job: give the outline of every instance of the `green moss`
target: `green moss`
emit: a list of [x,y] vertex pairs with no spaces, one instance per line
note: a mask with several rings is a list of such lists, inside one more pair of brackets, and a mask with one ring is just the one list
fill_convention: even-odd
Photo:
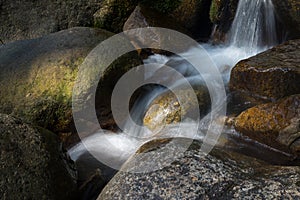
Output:
[[210,18],[211,22],[216,24],[217,23],[218,23],[220,17],[219,16],[219,12],[221,7],[222,1],[223,0],[213,0],[211,4],[210,11]]

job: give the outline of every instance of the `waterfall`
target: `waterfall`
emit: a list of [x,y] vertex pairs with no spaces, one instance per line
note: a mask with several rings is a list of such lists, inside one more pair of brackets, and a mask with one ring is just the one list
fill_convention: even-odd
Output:
[[237,47],[242,49],[250,54],[257,53],[260,51],[270,48],[278,42],[277,38],[276,29],[276,25],[274,12],[274,8],[272,0],[240,0],[238,6],[235,18],[232,25],[229,35],[228,39],[229,45]]
[[[228,36],[228,40],[223,45],[201,44],[206,50],[209,55],[219,69],[223,76],[225,84],[228,83],[231,69],[236,63],[243,59],[247,58],[263,51],[277,44],[276,29],[273,4],[271,0],[239,0],[237,12]],[[121,166],[129,156],[133,154],[145,140],[132,139],[129,135],[137,136],[141,134],[138,129],[132,129],[132,127],[125,127],[124,131],[128,131],[132,133],[123,132],[116,134],[108,131],[102,135],[97,133],[85,139],[74,147],[68,151],[73,160],[82,159],[87,159],[81,156],[87,152],[86,147],[91,151],[96,152],[101,157],[111,162],[112,159],[116,166]],[[198,80],[199,76],[195,78],[198,74],[193,74],[193,70],[185,62],[179,62],[178,57],[167,57],[159,55],[150,56],[150,61],[157,61],[163,65],[166,63],[179,71],[183,71],[188,75],[191,80]],[[144,112],[150,103],[149,101],[159,94],[162,90],[158,89],[148,93],[145,98],[141,98],[135,104],[132,111],[135,117],[143,117]],[[200,63],[204,61],[201,56],[207,55],[197,55],[195,49],[191,49],[184,53],[194,58]],[[182,124],[186,126],[186,133],[182,132],[182,137],[189,137],[190,132],[188,123]],[[148,78],[153,74],[145,73],[145,77]],[[198,134],[197,139],[203,138],[203,135]],[[174,136],[171,130],[168,136],[171,137]],[[211,77],[213,82],[213,74],[205,74]],[[141,119],[137,119],[134,121],[141,121]],[[204,67],[208,67],[203,63]],[[199,127],[204,129],[206,127]]]

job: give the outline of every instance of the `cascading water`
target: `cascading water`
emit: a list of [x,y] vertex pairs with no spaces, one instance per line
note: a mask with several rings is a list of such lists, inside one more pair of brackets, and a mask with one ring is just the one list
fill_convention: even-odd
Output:
[[263,50],[267,49],[276,44],[277,44],[278,40],[277,41],[276,27],[274,11],[272,0],[240,0],[236,15],[229,33],[229,37],[228,41],[230,46],[237,47],[250,54],[255,54]]
[[[219,46],[208,44],[202,44],[223,75],[225,84],[228,82],[231,68],[239,61],[263,51],[271,47],[277,43],[275,20],[272,0],[240,0],[235,18],[227,40],[224,44]],[[91,150],[97,153],[100,157],[104,157],[109,160],[114,160],[119,167],[131,155],[145,142],[152,139],[151,137],[146,140],[139,140],[135,137],[129,138],[126,132],[132,132],[128,135],[135,136],[140,135],[140,129],[133,129],[125,125],[125,132],[119,133],[113,133],[95,134],[84,139],[83,143],[81,142],[69,150],[69,154],[73,160],[86,159],[82,157],[86,152],[86,145]],[[132,117],[138,118],[134,120],[139,121],[153,98],[162,92],[161,88],[148,93],[147,97],[141,98],[135,104],[132,110]],[[196,82],[201,79],[198,74],[193,74],[193,69],[183,62],[172,62],[176,63],[172,66],[177,70],[182,72],[192,82]],[[178,61],[179,57],[169,57],[158,55],[153,55],[146,62],[151,62],[155,61],[163,64],[174,61]],[[195,58],[201,63],[202,62],[201,55],[195,55],[193,48],[184,53]],[[186,133],[181,133],[180,136],[191,137],[187,124]],[[202,139],[204,135],[198,134],[195,139]],[[145,74],[146,78],[150,78],[153,74]],[[109,143],[102,142],[104,137]],[[170,131],[168,136],[172,137],[172,131]],[[205,74],[211,77],[213,82],[213,76],[209,74]],[[113,148],[111,144],[115,144]]]
[[219,45],[203,44],[202,46],[205,48],[224,76],[225,84],[229,81],[231,68],[241,60],[248,58],[266,50],[278,44],[278,40],[276,30],[276,22],[272,0],[239,0],[238,6],[234,20],[226,40],[223,45]]

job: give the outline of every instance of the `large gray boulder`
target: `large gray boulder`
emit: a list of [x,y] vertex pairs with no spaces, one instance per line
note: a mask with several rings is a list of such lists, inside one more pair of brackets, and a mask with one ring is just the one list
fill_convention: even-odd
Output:
[[0,113],[0,144],[1,148],[0,161],[0,199],[43,199],[47,200],[62,199],[74,199],[76,196],[76,179],[77,177],[73,162],[67,157],[66,153],[62,149],[58,139],[53,133],[39,128],[33,128],[20,120]]
[[[186,152],[184,152],[183,157],[175,161],[167,167],[157,171],[146,173],[139,173],[123,172],[129,169],[137,168],[143,164],[147,167],[146,163],[159,165],[164,163],[157,158],[144,156],[141,154],[137,154],[127,162],[123,167],[123,171],[118,172],[116,176],[112,179],[104,189],[98,198],[99,200],[114,199],[259,199],[268,199],[277,198],[296,199],[300,197],[299,185],[300,171],[300,167],[290,167],[272,166],[252,158],[229,152],[224,150],[218,149],[213,150],[208,156],[199,150],[201,144],[195,141]],[[164,160],[177,156],[178,152],[170,149],[169,154],[165,155]],[[144,153],[158,150],[159,146],[154,148],[151,146],[142,151]],[[139,163],[130,161],[138,161],[133,159],[140,157]],[[167,148],[165,142],[162,146]],[[152,162],[157,161],[157,163]]]

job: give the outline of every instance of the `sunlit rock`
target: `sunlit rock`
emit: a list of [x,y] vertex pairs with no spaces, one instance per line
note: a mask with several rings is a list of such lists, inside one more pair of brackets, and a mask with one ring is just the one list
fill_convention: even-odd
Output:
[[235,120],[235,126],[236,130],[252,139],[268,145],[275,148],[288,151],[299,151],[299,147],[300,129],[299,123],[300,115],[300,95],[294,95],[287,98],[285,98],[274,103],[263,104],[249,109],[239,115]]
[[[165,125],[173,123],[178,123],[187,117],[189,113],[196,109],[196,108],[200,110],[199,117],[201,112],[205,113],[209,107],[210,101],[209,94],[207,90],[204,86],[200,86],[194,91],[198,99],[194,99],[192,95],[191,97],[190,91],[184,89],[175,91],[176,95],[172,92],[168,91],[162,94],[155,99],[154,100],[149,107],[144,117],[143,122],[146,127],[155,132],[164,127]],[[182,99],[182,106],[179,102],[178,99]]]

